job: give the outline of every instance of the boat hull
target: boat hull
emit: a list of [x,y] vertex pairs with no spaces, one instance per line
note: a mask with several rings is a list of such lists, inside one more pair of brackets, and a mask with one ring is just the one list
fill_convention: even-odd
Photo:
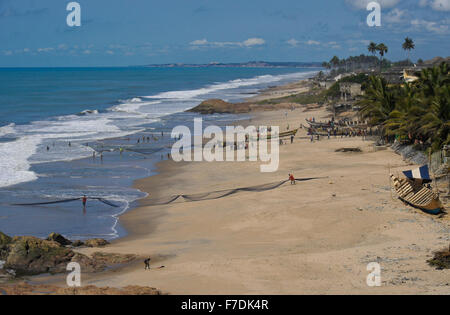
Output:
[[394,187],[400,200],[413,207],[419,209],[428,214],[437,215],[443,213],[443,206],[438,196],[430,189],[424,186],[414,187],[411,182],[406,179],[400,179],[391,174],[391,179],[394,185]]

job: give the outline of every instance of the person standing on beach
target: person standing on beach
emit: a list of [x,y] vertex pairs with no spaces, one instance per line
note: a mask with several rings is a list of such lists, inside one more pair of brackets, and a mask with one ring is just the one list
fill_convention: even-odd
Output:
[[144,260],[145,267],[144,270],[148,270],[146,269],[150,270],[150,260],[152,259],[148,258]]
[[290,141],[291,139],[291,145],[293,143],[294,139],[294,135],[291,135]]
[[289,174],[289,178],[291,185],[295,185],[296,184],[294,175],[293,174]]

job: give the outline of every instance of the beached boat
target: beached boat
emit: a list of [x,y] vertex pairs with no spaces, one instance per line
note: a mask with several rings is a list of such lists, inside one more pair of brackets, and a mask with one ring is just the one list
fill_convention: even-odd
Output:
[[419,209],[429,214],[437,215],[443,212],[443,206],[438,196],[427,184],[431,182],[427,164],[417,169],[403,172],[406,177],[401,179],[391,174],[390,175],[393,184],[399,198],[401,200],[409,205]]
[[[295,136],[297,134],[298,130],[299,129],[294,129],[294,130],[283,132],[282,131],[279,135],[280,138],[284,137],[293,136],[291,135]],[[269,136],[270,138],[270,135]]]
[[306,121],[310,126],[315,128],[330,127],[330,124],[329,123],[315,122],[311,121],[307,119],[305,119]]
[[[283,138],[287,137],[294,136],[296,135],[299,129],[294,129],[294,130],[283,132],[282,132],[278,134],[278,138]],[[269,140],[272,138],[272,134],[270,133],[269,132],[266,139]],[[266,138],[262,134],[260,138],[262,139]]]

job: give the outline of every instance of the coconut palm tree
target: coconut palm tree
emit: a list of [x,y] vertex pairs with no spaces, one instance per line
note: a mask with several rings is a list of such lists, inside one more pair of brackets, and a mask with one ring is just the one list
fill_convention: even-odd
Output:
[[436,151],[446,144],[450,144],[450,85],[449,64],[443,63],[439,66],[422,70],[418,81],[411,83],[406,83],[401,86],[388,86],[384,78],[378,77],[370,77],[366,93],[359,103],[361,107],[360,115],[368,119],[370,124],[382,126],[384,134],[388,136],[398,136],[412,143],[417,139],[430,147],[431,151]]
[[382,63],[384,55],[388,52],[388,47],[383,43],[381,43],[377,45],[377,50],[380,55],[380,72],[381,74],[382,67]]
[[388,88],[388,83],[384,78],[377,76],[371,76],[369,79],[368,86],[366,90],[364,98],[357,104],[362,107],[360,113],[363,118],[368,118],[371,125],[379,125],[384,123],[388,119],[391,112],[395,109],[396,101],[395,93]]
[[377,44],[375,42],[371,42],[368,46],[367,48],[370,53],[371,53],[374,57],[377,51]]
[[402,45],[402,47],[404,50],[408,52],[408,61],[410,61],[410,51],[414,49],[415,49],[415,44],[413,40],[411,38],[407,37],[406,36],[405,41]]
[[330,69],[331,67],[330,63],[326,62],[323,62],[322,65],[323,68]]
[[330,60],[330,64],[334,67],[332,68],[336,68],[340,63],[340,59],[336,56],[335,56]]

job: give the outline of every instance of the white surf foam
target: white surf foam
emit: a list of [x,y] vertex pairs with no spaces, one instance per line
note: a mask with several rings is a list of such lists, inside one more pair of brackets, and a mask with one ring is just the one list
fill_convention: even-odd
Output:
[[[182,111],[197,104],[195,98],[204,95],[218,91],[229,90],[247,86],[304,78],[312,74],[313,72],[281,75],[265,75],[247,79],[237,79],[222,83],[218,83],[194,90],[165,92],[153,96],[133,98],[113,107],[107,113],[100,113],[96,111],[84,111],[85,115],[69,115],[43,121],[37,121],[27,125],[17,125],[11,124],[0,128],[0,136],[9,135],[18,139],[11,142],[0,143],[0,187],[8,186],[34,180],[39,176],[30,170],[31,164],[47,162],[72,160],[90,156],[92,152],[90,148],[81,145],[87,142],[106,138],[121,137],[143,131],[140,126],[155,121],[163,116]],[[147,99],[161,99],[153,101]],[[70,141],[72,146],[66,145]]]
[[204,95],[221,90],[234,89],[242,87],[281,81],[291,79],[299,79],[304,78],[316,71],[311,72],[306,72],[296,73],[281,75],[266,75],[258,76],[253,78],[245,79],[237,79],[233,80],[223,83],[218,83],[201,88],[193,90],[185,90],[164,92],[156,95],[150,96],[145,96],[145,98],[152,99],[192,99],[197,97],[201,95]]
[[11,134],[13,134],[15,130],[14,131],[15,124],[13,123],[10,124],[5,126],[0,127],[0,137],[3,136]]
[[13,185],[24,182],[32,181],[38,178],[34,172],[30,171],[30,165],[28,158],[36,152],[37,145],[40,143],[40,138],[24,137],[12,142],[0,143],[0,187],[4,187]]
[[126,101],[122,103],[111,108],[112,111],[121,112],[123,112],[135,114],[143,114],[140,110],[142,107],[147,106],[155,105],[161,103],[160,101],[156,101],[144,102],[139,98],[134,98],[129,101]]

